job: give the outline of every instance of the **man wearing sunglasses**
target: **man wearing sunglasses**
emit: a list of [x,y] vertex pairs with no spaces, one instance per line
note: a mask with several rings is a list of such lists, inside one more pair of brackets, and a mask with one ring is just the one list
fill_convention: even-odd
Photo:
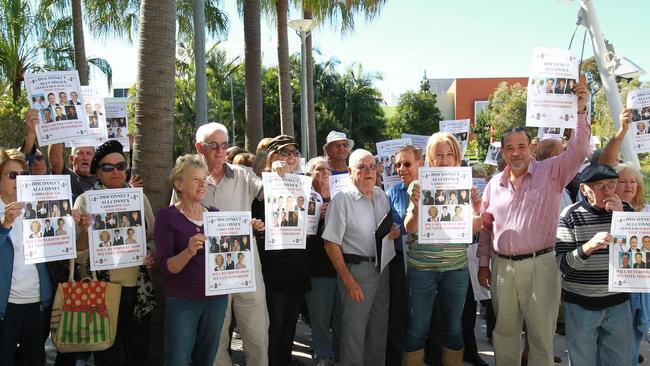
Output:
[[413,145],[408,145],[396,150],[394,168],[399,177],[401,182],[393,186],[386,192],[390,205],[393,221],[400,226],[401,235],[394,240],[396,255],[389,264],[390,278],[390,301],[388,319],[388,337],[386,349],[386,365],[401,365],[404,346],[404,335],[407,318],[407,303],[406,282],[404,264],[402,236],[407,234],[403,223],[410,200],[407,190],[410,184],[418,178],[418,169],[423,166],[422,152]]

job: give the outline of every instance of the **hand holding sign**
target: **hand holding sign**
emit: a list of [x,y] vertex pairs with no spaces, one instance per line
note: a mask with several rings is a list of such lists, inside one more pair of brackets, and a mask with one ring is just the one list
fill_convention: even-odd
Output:
[[2,220],[2,226],[7,229],[11,228],[16,218],[20,215],[23,208],[24,204],[20,202],[13,202],[5,206],[4,216]]
[[189,239],[188,245],[186,249],[191,256],[193,257],[197,254],[198,250],[202,249],[204,245],[204,243],[207,239],[207,236],[206,236],[202,234],[196,234]]

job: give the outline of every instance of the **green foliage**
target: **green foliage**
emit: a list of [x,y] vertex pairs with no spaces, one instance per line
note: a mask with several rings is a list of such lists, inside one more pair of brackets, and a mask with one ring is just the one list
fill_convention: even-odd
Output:
[[[490,96],[487,111],[487,117],[495,140],[499,139],[504,131],[508,129],[517,127],[524,128],[526,117],[526,104],[527,92],[526,87],[517,83],[511,86],[504,82],[496,88],[494,93]],[[536,128],[527,128],[529,134],[536,135]]]
[[387,126],[387,133],[390,138],[399,138],[402,133],[409,133],[423,135],[431,135],[439,130],[439,122],[442,118],[442,114],[436,105],[436,95],[432,93],[421,91],[417,92],[409,91],[401,95],[400,100],[395,112],[391,117]]
[[13,102],[8,86],[2,85],[2,92],[0,95],[0,148],[14,148],[19,147],[22,143],[26,132],[25,127],[24,117],[28,109],[27,99],[24,94],[21,94],[16,102]]
[[[612,137],[616,131],[610,110],[605,91],[604,89],[600,88],[594,97],[592,103],[593,107],[592,114],[592,135],[601,137],[601,139],[606,140]],[[618,86],[622,102],[625,107],[626,104],[627,94],[632,90],[642,87],[649,87],[648,83],[641,84],[637,78],[629,81],[625,79],[618,80]]]
[[[475,121],[472,131],[474,138],[470,143],[476,141],[476,156],[479,161],[484,161],[486,157],[491,138],[490,118],[487,108],[479,112]],[[469,150],[469,144],[468,146],[468,152]]]

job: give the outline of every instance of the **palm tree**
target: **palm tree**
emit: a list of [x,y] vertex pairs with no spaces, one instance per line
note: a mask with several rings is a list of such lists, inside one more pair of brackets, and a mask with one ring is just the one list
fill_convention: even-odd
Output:
[[85,49],[83,25],[81,0],[71,0],[73,33],[74,53],[75,66],[78,71],[81,85],[88,85],[89,83],[88,79],[87,64]]
[[242,6],[244,22],[245,54],[245,117],[246,121],[245,130],[245,149],[249,151],[255,151],[257,146],[263,135],[262,112],[262,73],[261,50],[261,29],[260,25],[261,17],[261,5],[260,0],[243,0]]
[[279,81],[280,112],[281,120],[281,133],[284,134],[294,136],[293,112],[291,82],[288,43],[288,26],[287,22],[288,12],[288,0],[275,0],[276,25],[278,41],[277,49],[278,55]]
[[206,69],[205,46],[205,38],[204,34],[205,24],[205,0],[193,0],[194,42],[195,77],[196,101],[196,125],[198,126],[207,123],[207,113],[208,109],[207,102],[207,86]]

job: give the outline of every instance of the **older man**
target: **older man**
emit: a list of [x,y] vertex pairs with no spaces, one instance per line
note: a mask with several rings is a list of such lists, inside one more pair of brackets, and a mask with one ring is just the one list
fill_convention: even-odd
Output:
[[629,361],[632,338],[632,323],[627,293],[613,293],[608,291],[608,277],[609,247],[615,239],[609,234],[612,218],[612,211],[634,211],[632,207],[626,203],[622,203],[615,193],[618,175],[614,169],[604,164],[592,164],[584,169],[581,176],[580,190],[585,198],[581,201],[570,206],[562,212],[557,233],[556,252],[556,260],[562,275],[562,296],[564,303],[566,330],[566,341],[571,365],[625,365]]
[[[341,292],[343,313],[342,318],[341,353],[341,364],[348,366],[366,365],[371,366],[384,364],[387,330],[387,320],[389,300],[389,273],[385,270],[381,275],[375,264],[376,249],[374,232],[390,208],[385,193],[374,185],[377,166],[373,155],[365,150],[359,149],[351,154],[349,172],[351,176],[353,187],[336,195],[330,203],[326,215],[324,231],[322,235],[327,253],[338,274],[339,288]],[[400,233],[399,226],[394,224],[388,236],[389,240],[397,238]]]
[[326,138],[326,142],[323,147],[324,152],[332,171],[332,175],[343,174],[348,173],[348,169],[347,160],[351,150],[354,146],[354,142],[352,139],[348,139],[344,132],[331,131]]
[[[251,169],[226,163],[227,151],[230,145],[228,131],[224,125],[214,122],[203,125],[196,131],[195,148],[207,163],[209,172],[207,193],[203,202],[206,206],[213,206],[218,208],[222,211],[250,211],[254,199],[262,194],[263,183]],[[224,366],[233,365],[228,351],[230,338],[230,327],[232,311],[234,311],[239,331],[242,337],[245,356],[247,365],[263,366],[268,364],[268,326],[269,322],[265,294],[265,290],[258,251],[254,251],[255,270],[257,281],[256,291],[231,295],[229,301],[220,338],[219,347],[215,365]]]
[[[493,334],[496,360],[498,365],[519,365],[521,355],[521,334],[522,320],[525,319],[530,343],[529,365],[553,365],[553,337],[561,291],[560,276],[552,254],[554,249],[560,198],[564,187],[576,173],[588,153],[590,131],[586,119],[586,102],[587,90],[584,85],[575,84],[574,91],[578,97],[578,120],[576,129],[565,151],[557,157],[539,162],[533,160],[530,147],[531,139],[524,129],[512,129],[505,132],[501,139],[502,153],[507,166],[489,182],[484,191],[482,207],[483,225],[480,236],[478,254],[480,259],[479,282],[485,287],[490,287],[497,321]],[[491,275],[488,265],[493,252],[495,252]]]
[[401,182],[393,186],[386,192],[390,205],[393,221],[400,226],[401,235],[394,240],[396,255],[390,263],[389,267],[390,275],[390,299],[388,321],[388,335],[386,350],[386,365],[401,365],[402,361],[405,326],[407,318],[407,299],[402,236],[408,234],[403,224],[410,200],[407,189],[411,182],[418,178],[418,169],[423,166],[422,153],[419,149],[411,145],[407,145],[396,151],[394,166]]

